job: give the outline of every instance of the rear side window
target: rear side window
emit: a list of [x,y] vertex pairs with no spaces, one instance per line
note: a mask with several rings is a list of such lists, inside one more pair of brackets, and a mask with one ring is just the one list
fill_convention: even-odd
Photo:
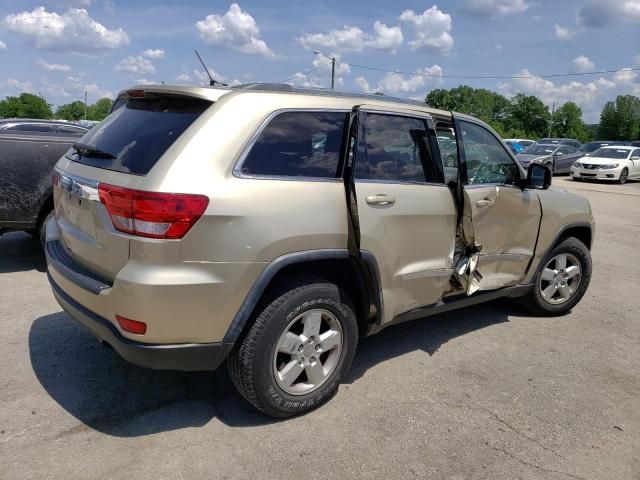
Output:
[[339,175],[338,168],[343,133],[348,114],[344,112],[327,112],[294,111],[280,113],[272,119],[256,140],[241,165],[240,172],[245,175],[296,177],[334,178]]
[[66,134],[76,135],[80,135],[80,136],[87,132],[87,130],[78,127],[63,125],[57,125],[56,127],[59,133]]
[[392,115],[367,113],[365,124],[365,146],[363,158],[356,158],[355,178],[363,180],[378,180],[396,182],[439,182],[440,178],[431,154],[425,121],[417,118]]
[[[88,132],[82,140],[82,144],[88,146],[81,155],[72,150],[72,159],[80,163],[115,171],[140,175],[146,175],[165,152],[175,141],[212,103],[196,98],[148,94],[145,98],[127,100],[126,104],[115,110],[101,123]],[[91,153],[93,148],[97,153]]]
[[33,124],[24,123],[20,124],[17,124],[13,126],[7,128],[6,130],[23,132],[46,133],[53,133],[53,129],[49,125],[39,124]]

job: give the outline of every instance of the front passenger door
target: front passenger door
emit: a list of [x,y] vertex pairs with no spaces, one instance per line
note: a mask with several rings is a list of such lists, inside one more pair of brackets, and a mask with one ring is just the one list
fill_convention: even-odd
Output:
[[462,226],[464,239],[469,249],[477,254],[477,265],[473,272],[469,271],[468,294],[478,290],[489,290],[518,284],[524,276],[529,263],[534,254],[541,217],[540,203],[536,191],[521,189],[520,170],[515,161],[495,135],[481,124],[468,120],[455,119],[456,136],[460,145],[464,199]]

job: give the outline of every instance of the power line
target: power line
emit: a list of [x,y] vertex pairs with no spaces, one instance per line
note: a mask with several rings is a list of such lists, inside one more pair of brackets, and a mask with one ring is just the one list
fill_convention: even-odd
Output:
[[640,68],[630,68],[624,67],[613,70],[604,70],[589,72],[583,72],[555,74],[540,74],[518,75],[507,76],[505,75],[447,75],[420,73],[386,69],[375,67],[354,64],[337,60],[339,62],[354,68],[390,73],[395,73],[414,76],[419,76],[433,78],[470,79],[527,79],[536,77],[541,78],[572,77],[578,76],[608,74],[615,73],[622,71],[640,71]]
[[308,75],[308,74],[330,65],[331,65],[331,61],[329,61],[329,62],[304,72],[298,73],[282,81],[276,83],[285,83],[300,76],[301,75]]

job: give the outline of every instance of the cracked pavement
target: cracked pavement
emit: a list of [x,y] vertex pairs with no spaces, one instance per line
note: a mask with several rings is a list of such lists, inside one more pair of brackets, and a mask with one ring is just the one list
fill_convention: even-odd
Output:
[[63,313],[51,295],[37,241],[24,233],[11,233],[0,238],[0,478],[186,478],[255,479],[299,477],[312,478],[545,479],[640,479],[640,348],[640,185],[579,184],[558,176],[553,184],[588,196],[596,218],[593,280],[585,298],[569,315],[559,318],[531,318],[518,308],[517,302],[496,302],[393,327],[361,341],[349,379],[327,405],[300,418],[277,422],[257,414],[234,390],[224,369],[211,374],[153,371],[128,365],[112,350],[103,347]]

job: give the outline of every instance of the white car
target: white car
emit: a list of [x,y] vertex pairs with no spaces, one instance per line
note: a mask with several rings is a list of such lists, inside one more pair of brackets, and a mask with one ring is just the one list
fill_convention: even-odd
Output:
[[628,179],[640,179],[640,148],[629,146],[608,146],[597,149],[589,155],[581,158],[572,165],[570,172],[570,176],[575,180],[585,180],[590,179],[616,181],[621,184],[625,184]]

